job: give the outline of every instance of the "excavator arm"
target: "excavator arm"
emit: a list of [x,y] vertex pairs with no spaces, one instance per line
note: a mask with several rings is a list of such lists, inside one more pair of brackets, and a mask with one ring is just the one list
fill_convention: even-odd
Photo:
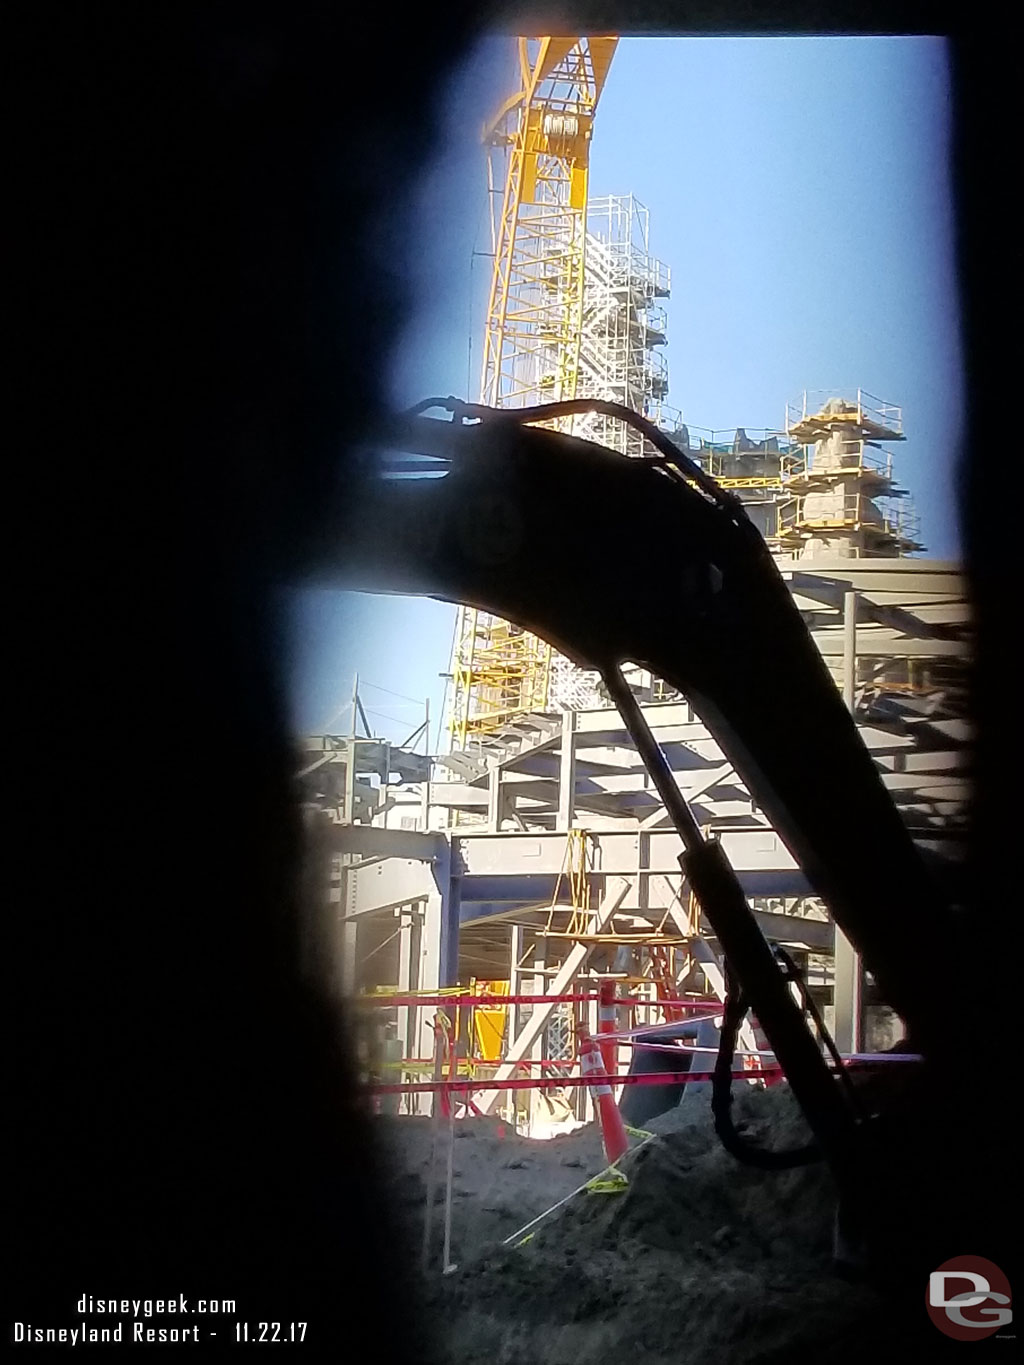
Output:
[[[607,403],[608,413],[635,422],[659,454],[631,459],[570,436],[528,425],[581,409],[583,399],[512,412],[445,401],[453,420],[408,415],[384,424],[370,443],[361,496],[351,501],[333,559],[333,582],[370,591],[428,595],[477,607],[532,631],[580,666],[599,669],[684,845],[681,865],[723,950],[730,982],[713,1105],[718,1133],[737,1156],[745,1145],[729,1121],[729,1043],[746,1008],[754,1011],[815,1137],[813,1146],[788,1155],[795,1162],[816,1151],[827,1159],[838,1185],[837,1260],[882,1278],[925,1274],[949,1230],[928,1222],[939,1217],[946,1159],[941,1142],[944,1067],[962,1056],[955,1021],[943,998],[952,916],[920,857],[760,535],[737,502],[645,420]],[[913,1104],[867,1109],[842,1071],[836,1077],[793,994],[793,983],[763,936],[718,841],[705,841],[620,670],[626,661],[643,665],[687,696],[853,944],[926,1062]],[[782,1164],[763,1152],[757,1163]]]
[[368,590],[427,595],[478,607],[533,631],[579,665],[612,674],[626,660],[645,666],[687,696],[863,959],[886,1000],[901,1015],[916,1046],[926,1054],[942,1045],[945,1014],[939,998],[940,962],[948,936],[947,912],[762,539],[739,504],[682,457],[632,460],[586,442],[523,423],[523,413],[458,406],[456,421],[417,416],[397,419],[381,432],[378,449],[420,457],[366,480],[366,491],[341,540],[340,581]]

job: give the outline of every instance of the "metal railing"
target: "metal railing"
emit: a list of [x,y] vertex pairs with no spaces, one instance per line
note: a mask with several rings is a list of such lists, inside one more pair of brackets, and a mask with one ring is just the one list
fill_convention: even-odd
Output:
[[865,441],[853,437],[842,441],[838,462],[833,464],[816,464],[813,449],[801,446],[795,448],[794,452],[784,455],[782,460],[784,481],[789,481],[799,478],[818,476],[824,477],[833,474],[850,474],[871,475],[892,481],[892,457],[889,452],[871,446]]
[[684,425],[679,423],[672,435],[702,467],[724,487],[735,489],[778,488],[782,487],[782,460],[791,457],[796,450],[782,433],[769,429],[742,428],[719,430]]
[[[785,427],[787,434],[810,419],[829,416],[834,420],[848,420],[860,426],[869,425],[892,433],[893,437],[903,437],[902,411],[900,406],[888,403],[858,388],[854,396],[848,396],[849,390],[838,387],[833,389],[806,390],[795,400],[786,404]],[[826,415],[826,407],[836,400],[844,404],[844,410]]]
[[[645,311],[643,320],[646,332],[658,334],[659,338],[667,338],[667,315],[665,309],[659,305],[651,305]],[[660,340],[656,342],[650,340],[647,344],[662,344]]]
[[921,531],[920,517],[912,503],[901,504],[885,504],[882,509],[883,525],[888,533],[895,539],[918,548],[923,548],[920,541]]
[[630,241],[606,241],[589,230],[586,237],[586,263],[592,281],[590,288],[598,290],[621,291],[629,290],[645,300],[670,296],[671,289],[671,271],[666,264],[650,254],[644,246]]
[[880,399],[859,389],[858,394],[858,404],[861,420],[864,420],[903,436],[902,411],[900,406],[887,403]]
[[645,377],[650,386],[649,393],[656,398],[664,397],[668,391],[668,367],[666,359],[661,353],[655,351],[645,352]]
[[894,540],[898,549],[908,552],[919,545],[920,520],[912,504],[890,502],[884,499],[873,499],[860,492],[851,492],[838,497],[816,494],[798,496],[778,503],[776,537],[784,539],[827,531],[848,532],[865,530],[879,538]]

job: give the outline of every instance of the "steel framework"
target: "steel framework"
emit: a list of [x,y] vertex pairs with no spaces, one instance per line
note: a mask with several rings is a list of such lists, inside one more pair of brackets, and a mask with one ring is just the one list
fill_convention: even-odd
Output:
[[[667,342],[667,328],[664,310],[658,301],[670,295],[669,269],[649,253],[649,210],[631,195],[595,199],[589,205],[583,319],[580,354],[579,395],[617,402],[661,425],[664,418],[662,408],[668,389],[667,366],[659,348]],[[596,413],[576,418],[575,433],[632,457],[651,453],[642,435],[619,421]]]
[[451,724],[453,745],[465,749],[474,735],[492,732],[518,714],[544,711],[548,704],[548,680],[552,648],[539,638],[491,615],[472,608],[460,607],[457,618],[453,676],[454,704]]

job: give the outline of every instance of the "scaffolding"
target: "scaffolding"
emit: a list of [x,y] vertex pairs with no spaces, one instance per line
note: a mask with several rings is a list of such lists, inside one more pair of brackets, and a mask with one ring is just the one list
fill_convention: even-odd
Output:
[[464,607],[458,612],[453,677],[452,734],[453,748],[465,749],[473,737],[496,730],[517,715],[545,711],[548,707],[550,646],[534,635],[489,613]]
[[[632,195],[596,198],[589,207],[578,396],[618,402],[661,426],[668,387],[668,366],[660,350],[667,342],[667,320],[661,300],[670,297],[670,269],[649,252],[649,210]],[[574,433],[631,457],[652,453],[641,434],[614,418],[588,413],[576,419]]]
[[840,487],[789,499],[779,504],[779,538],[784,544],[801,542],[811,537],[837,532],[863,534],[875,554],[891,553],[915,543],[919,530],[919,520],[912,508],[887,508],[878,500],[860,491],[845,491]]
[[675,444],[717,481],[720,486],[735,494],[743,503],[748,516],[770,545],[777,547],[779,504],[786,498],[785,481],[786,472],[801,455],[802,448],[788,438],[785,432],[771,429],[738,428],[721,430],[685,425],[680,420],[668,434]]
[[561,38],[519,39],[521,89],[504,104],[489,132],[489,189],[500,206],[492,228],[495,262],[488,308],[481,386],[482,401],[492,406],[527,406],[543,400],[569,399],[577,396],[584,301],[584,268],[590,143],[596,109],[617,42],[615,38]]
[[787,403],[785,429],[791,438],[802,443],[814,442],[837,430],[859,430],[865,439],[899,441],[904,439],[901,407],[886,402],[858,388],[855,399],[836,398],[834,389],[805,390],[796,401]]
[[[649,253],[649,210],[631,194],[594,199],[587,209],[582,329],[577,335],[578,347],[575,396],[616,401],[660,424],[672,421],[664,401],[668,388],[667,364],[659,349],[667,343],[667,322],[661,301],[670,296],[669,268]],[[573,710],[606,703],[598,674],[577,668],[542,642],[496,618],[468,608],[460,608],[452,670],[454,686],[450,726],[454,748],[464,748],[472,736],[493,732],[519,714],[546,710]],[[490,384],[489,400],[500,406],[517,406],[567,396],[565,355],[550,316],[537,322],[537,333],[508,332],[530,357],[536,388],[527,388],[527,360],[509,364],[503,381],[494,365],[485,371],[484,384]],[[631,458],[651,453],[650,445],[637,431],[617,419],[585,413],[555,424]],[[549,292],[548,304],[552,309],[565,296],[561,287]]]
[[892,454],[882,444],[905,440],[901,408],[858,389],[853,398],[835,397],[835,390],[806,391],[788,405],[782,430],[712,430],[679,424],[668,433],[673,441],[716,480],[739,497],[771,549],[787,557],[803,559],[832,555],[844,558],[900,557],[921,551],[919,518],[906,492],[895,484]]
[[[618,41],[613,37],[545,37],[518,40],[520,89],[503,104],[487,133],[489,190],[496,210],[492,225],[494,264],[488,308],[480,391],[482,402],[494,407],[521,407],[577,397],[580,392],[581,352],[585,299],[589,154],[595,112]],[[517,715],[547,709],[549,703],[551,650],[545,643],[494,616],[460,606],[452,665],[453,690],[449,724],[453,749],[464,749],[472,736],[491,733]],[[569,431],[571,419],[550,424]]]
[[[668,405],[667,327],[663,302],[670,294],[670,270],[650,252],[649,210],[631,194],[586,199],[594,116],[617,42],[616,38],[519,39],[520,90],[504,103],[489,131],[494,260],[481,381],[482,400],[494,407],[524,407],[583,396],[617,403],[648,417],[740,500],[771,549],[789,558],[902,556],[922,550],[914,507],[893,481],[892,459],[881,443],[904,440],[901,409],[858,388],[853,399],[806,390],[787,407],[782,431],[691,431]],[[473,739],[495,734],[519,716],[606,704],[597,673],[582,672],[539,640],[495,617],[464,607],[459,610],[451,672],[453,681],[449,727],[453,752]],[[630,458],[654,453],[643,435],[616,419],[590,412],[543,424],[585,438]]]
[[894,483],[891,453],[881,444],[905,440],[901,409],[858,389],[854,398],[838,397],[832,391],[806,392],[786,407],[786,437],[799,449],[787,455],[782,465],[783,486],[789,496],[778,504],[777,539],[779,547],[805,558],[836,556],[841,558],[900,557],[922,550],[918,517],[905,491]]

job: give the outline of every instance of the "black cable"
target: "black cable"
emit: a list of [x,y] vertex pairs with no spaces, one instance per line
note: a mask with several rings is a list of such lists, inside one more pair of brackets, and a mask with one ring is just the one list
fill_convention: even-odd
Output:
[[480,405],[462,404],[463,415],[483,420],[508,419],[521,424],[590,412],[619,419],[641,433],[659,452],[665,461],[694,481],[712,499],[731,510],[741,506],[738,500],[720,488],[715,480],[679,448],[653,423],[625,405],[607,400],[585,398],[568,400],[516,409],[495,409]]
[[438,408],[454,412],[454,406],[462,401],[450,396],[446,398],[434,397],[426,399],[405,410],[402,415],[408,417],[417,416],[433,408]]
[[623,404],[591,398],[573,399],[521,408],[494,408],[480,404],[472,404],[450,397],[429,399],[409,410],[407,416],[417,415],[431,407],[439,407],[452,412],[457,419],[474,418],[483,421],[502,421],[523,424],[590,412],[616,418],[641,433],[659,452],[661,459],[652,462],[667,465],[678,476],[696,483],[702,492],[725,510],[747,522],[747,513],[740,499],[720,488],[716,481],[678,447],[653,423]]
[[[737,1035],[749,1008],[746,999],[733,981],[727,984],[719,1049],[713,1073],[712,1104],[716,1133],[725,1148],[739,1160],[747,1164],[770,1170],[790,1169],[822,1159],[823,1152],[814,1138],[803,1147],[784,1152],[769,1151],[745,1140],[736,1128],[731,1116],[732,1094],[732,1075]],[[787,981],[796,985],[805,1011],[809,1016],[837,1068],[839,1080],[853,1109],[859,1118],[864,1118],[863,1109],[840,1054],[801,972],[791,955],[778,944],[772,949]]]
[[714,1068],[712,1084],[712,1109],[716,1133],[726,1150],[742,1163],[766,1170],[783,1170],[808,1165],[823,1159],[824,1154],[814,1138],[803,1147],[784,1151],[772,1151],[749,1142],[739,1133],[732,1119],[732,1073],[737,1033],[748,1011],[748,1005],[742,994],[729,989],[724,1004],[719,1048]]

